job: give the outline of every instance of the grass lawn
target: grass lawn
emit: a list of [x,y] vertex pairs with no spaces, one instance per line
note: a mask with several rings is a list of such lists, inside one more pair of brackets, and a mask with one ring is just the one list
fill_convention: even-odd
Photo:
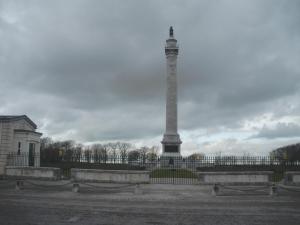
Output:
[[193,178],[197,179],[197,175],[190,171],[186,169],[157,169],[150,172],[150,178]]

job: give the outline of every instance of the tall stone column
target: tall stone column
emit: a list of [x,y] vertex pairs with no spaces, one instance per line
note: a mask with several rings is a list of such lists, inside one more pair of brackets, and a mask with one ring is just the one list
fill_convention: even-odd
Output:
[[181,142],[179,134],[177,132],[177,60],[178,50],[177,41],[174,37],[173,29],[174,28],[170,27],[169,35],[169,39],[166,40],[166,45],[165,50],[167,67],[166,72],[167,70],[167,82],[166,105],[166,130],[164,134],[162,142],[163,148],[163,156],[172,156],[176,157],[180,156],[180,146]]

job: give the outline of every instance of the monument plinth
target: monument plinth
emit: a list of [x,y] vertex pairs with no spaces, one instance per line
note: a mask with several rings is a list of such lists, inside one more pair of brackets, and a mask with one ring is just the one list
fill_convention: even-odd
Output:
[[162,156],[171,157],[181,157],[180,150],[180,146],[182,142],[181,142],[179,134],[177,132],[177,60],[178,50],[177,41],[174,37],[173,29],[171,26],[169,32],[169,37],[166,41],[165,51],[167,67],[166,72],[167,70],[167,81],[166,104],[166,129],[163,138],[162,142],[163,149]]

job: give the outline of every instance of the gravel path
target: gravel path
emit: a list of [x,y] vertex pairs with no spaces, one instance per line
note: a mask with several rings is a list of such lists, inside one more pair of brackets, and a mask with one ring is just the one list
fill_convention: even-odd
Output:
[[24,190],[16,191],[9,187],[1,183],[0,187],[0,225],[36,225],[49,224],[54,225],[73,224],[92,225],[101,224],[105,225],[126,224],[134,225],[151,224],[163,225],[196,224],[220,224],[224,225],[231,224],[259,225],[278,224],[299,224],[300,218],[300,193],[283,193],[275,198],[264,194],[242,195],[238,193],[228,193],[222,196],[215,197],[210,194],[211,186],[185,185],[142,185],[137,195],[133,186],[123,188],[119,185],[97,184],[98,188],[94,188],[86,186],[81,186],[80,193],[71,192],[71,186],[67,186],[47,188],[26,184]]

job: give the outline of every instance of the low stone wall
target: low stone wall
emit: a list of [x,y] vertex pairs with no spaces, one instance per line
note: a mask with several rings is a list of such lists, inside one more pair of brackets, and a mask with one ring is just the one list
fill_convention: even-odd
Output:
[[0,177],[5,175],[5,165],[0,162]]
[[272,171],[241,171],[237,172],[235,171],[232,171],[228,172],[197,172],[199,180],[200,183],[205,184],[223,184],[236,185],[251,184],[256,185],[265,184],[269,184],[271,181],[271,177],[273,173]]
[[289,171],[285,173],[284,183],[287,185],[300,185],[300,171]]
[[150,182],[149,171],[145,171],[123,170],[108,170],[86,169],[80,169],[74,168],[72,169],[71,170],[71,176],[74,181],[81,182],[100,182],[121,183],[148,183]]
[[6,166],[6,173],[5,173],[8,178],[12,177],[15,178],[24,178],[52,180],[59,180],[60,178],[60,170],[59,168],[45,167],[20,167],[10,166]]
[[7,155],[5,154],[0,154],[0,176],[4,176],[5,174],[5,168],[7,159]]

